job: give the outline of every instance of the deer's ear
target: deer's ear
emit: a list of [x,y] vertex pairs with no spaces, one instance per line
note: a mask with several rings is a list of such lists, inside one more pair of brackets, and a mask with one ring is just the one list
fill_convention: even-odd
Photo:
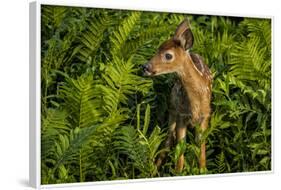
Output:
[[177,28],[174,35],[174,39],[180,41],[181,46],[186,50],[191,48],[193,45],[194,38],[191,30],[190,27],[189,23],[187,19],[185,19]]

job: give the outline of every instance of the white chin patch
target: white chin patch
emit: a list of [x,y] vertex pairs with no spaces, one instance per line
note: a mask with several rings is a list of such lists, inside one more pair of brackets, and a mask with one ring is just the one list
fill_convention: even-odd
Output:
[[151,76],[153,74],[151,72],[147,71],[145,71],[144,75],[147,76]]

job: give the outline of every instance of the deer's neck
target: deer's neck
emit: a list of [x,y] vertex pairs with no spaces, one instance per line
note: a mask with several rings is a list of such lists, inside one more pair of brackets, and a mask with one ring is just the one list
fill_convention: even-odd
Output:
[[[189,96],[193,96],[194,95],[195,97],[198,90],[198,87],[200,87],[200,85],[202,78],[200,75],[200,72],[193,63],[193,62],[189,54],[187,53],[183,63],[180,71],[177,72],[181,80],[183,86],[186,91],[188,92]],[[193,97],[189,97],[191,98]]]
[[186,57],[185,61],[182,66],[181,70],[178,73],[178,75],[181,80],[182,86],[185,90],[186,94],[188,98],[188,102],[190,102],[191,109],[192,115],[192,120],[197,122],[200,118],[200,105],[201,99],[200,90],[202,83],[202,77],[200,74],[200,70],[199,72],[193,63],[193,62],[189,54],[187,54]]

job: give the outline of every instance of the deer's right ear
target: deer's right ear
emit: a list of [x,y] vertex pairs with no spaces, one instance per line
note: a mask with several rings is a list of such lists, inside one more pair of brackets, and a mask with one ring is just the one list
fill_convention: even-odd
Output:
[[177,28],[174,35],[174,39],[180,41],[181,46],[186,50],[191,48],[193,45],[194,38],[191,30],[190,27],[189,23],[187,19],[185,19]]

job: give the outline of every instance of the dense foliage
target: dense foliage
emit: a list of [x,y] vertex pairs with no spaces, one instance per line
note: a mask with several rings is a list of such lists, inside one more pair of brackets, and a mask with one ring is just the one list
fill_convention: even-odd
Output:
[[[43,184],[142,178],[153,177],[240,172],[271,170],[271,20],[264,19],[224,17],[145,12],[47,6],[42,6],[41,59],[41,109],[42,113],[41,140],[41,177]],[[149,60],[160,44],[172,35],[177,25],[187,16],[190,20],[195,39],[194,47],[191,51],[198,53],[203,57],[211,69],[214,77],[212,105],[212,116],[208,130],[203,134],[203,139],[207,139],[207,170],[199,171],[198,160],[200,143],[195,137],[195,129],[189,129],[186,142],[168,152],[168,157],[164,165],[158,170],[155,165],[156,157],[164,150],[163,145],[167,132],[167,114],[169,94],[175,76],[171,74],[154,78],[143,77],[140,66]],[[186,157],[183,173],[177,173],[174,169],[177,157],[184,148]]]

